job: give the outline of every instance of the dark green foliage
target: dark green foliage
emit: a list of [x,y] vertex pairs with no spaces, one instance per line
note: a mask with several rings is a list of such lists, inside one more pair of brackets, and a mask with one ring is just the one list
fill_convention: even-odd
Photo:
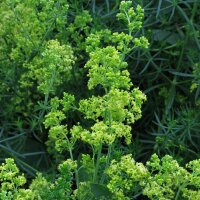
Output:
[[[27,184],[23,174],[21,175],[13,160],[8,158],[5,164],[0,167],[2,174],[11,175],[5,178],[0,177],[0,199],[62,199],[143,199],[144,195],[150,199],[198,199],[200,187],[199,179],[200,137],[200,51],[200,0],[138,0],[134,1],[60,0],[5,0],[0,2],[0,159],[4,162],[5,158],[13,157],[19,167],[26,174]],[[11,167],[13,175],[4,169],[5,165]],[[175,180],[172,186],[167,182],[169,178]],[[134,162],[129,154],[142,163]],[[136,179],[134,173],[139,170]],[[5,186],[8,181],[11,188]],[[146,165],[141,164],[150,159]],[[162,159],[155,157],[154,152]],[[184,166],[188,163],[184,169],[177,164]]]

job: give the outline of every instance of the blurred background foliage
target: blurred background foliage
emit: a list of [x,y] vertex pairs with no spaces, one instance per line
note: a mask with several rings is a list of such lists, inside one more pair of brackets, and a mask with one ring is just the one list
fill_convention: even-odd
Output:
[[[87,71],[83,67],[88,58],[85,49],[87,45],[85,39],[90,34],[103,29],[108,29],[120,32],[125,31],[122,23],[115,20],[119,8],[120,0],[69,0],[67,6],[64,0],[55,1],[51,0],[47,2],[43,0],[37,1],[6,0],[0,2],[0,122],[0,161],[8,157],[14,157],[18,164],[29,176],[33,176],[37,170],[52,170],[55,162],[46,150],[47,131],[43,126],[44,116],[49,111],[49,98],[56,96],[61,97],[64,91],[75,95],[77,100],[88,97],[93,93],[101,94],[101,89],[93,91],[88,91],[86,86],[87,80]],[[200,86],[200,0],[133,0],[133,7],[141,4],[145,12],[144,25],[141,33],[148,38],[150,45],[148,50],[135,49],[125,58],[129,65],[128,69],[134,85],[139,87],[147,96],[147,101],[143,107],[143,117],[133,127],[133,143],[128,147],[124,145],[122,155],[128,152],[133,153],[136,160],[145,162],[154,152],[163,157],[166,153],[171,155],[183,164],[191,160],[200,158],[200,102],[199,98]],[[40,74],[30,72],[31,64],[43,56],[49,40],[56,40],[62,45],[69,44],[73,50],[72,62],[74,62],[70,78],[64,78],[52,92],[51,88],[44,94],[37,88],[43,76],[40,64],[37,65]],[[78,120],[84,124],[84,120],[78,112],[69,113],[67,121],[70,127]],[[77,148],[77,156],[79,151],[86,152],[86,147],[81,143]],[[139,35],[136,31],[135,36]]]

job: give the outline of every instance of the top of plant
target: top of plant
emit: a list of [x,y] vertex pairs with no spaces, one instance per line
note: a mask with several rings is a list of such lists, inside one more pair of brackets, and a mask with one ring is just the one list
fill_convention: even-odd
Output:
[[129,72],[123,69],[127,67],[127,63],[123,61],[120,52],[113,47],[112,46],[108,46],[106,47],[101,49],[99,48],[90,54],[90,60],[86,63],[85,67],[90,69],[88,75],[90,78],[88,82],[88,89],[92,89],[99,84],[103,86],[105,88],[120,88],[129,89],[132,84],[130,79],[129,76]]
[[144,15],[144,11],[140,5],[137,5],[136,9],[134,10],[132,6],[132,1],[121,1],[119,10],[121,11],[117,14],[117,18],[120,20],[123,20],[128,26],[129,34],[130,36],[132,32],[135,31],[139,30],[142,26],[142,22]]

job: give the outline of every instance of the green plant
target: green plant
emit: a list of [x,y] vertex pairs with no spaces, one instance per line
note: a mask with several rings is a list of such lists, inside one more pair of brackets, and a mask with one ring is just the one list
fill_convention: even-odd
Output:
[[[90,58],[84,67],[88,70],[88,88],[91,90],[97,87],[102,87],[102,96],[93,96],[87,99],[80,100],[78,109],[73,105],[74,97],[66,93],[61,101],[57,98],[52,99],[52,106],[51,111],[46,117],[45,123],[46,128],[50,127],[48,144],[55,147],[55,151],[62,152],[68,150],[72,161],[74,161],[73,150],[74,152],[74,146],[77,140],[87,143],[91,146],[92,154],[91,161],[92,165],[89,169],[85,167],[86,173],[90,174],[91,180],[83,181],[79,182],[79,171],[82,167],[81,165],[75,172],[76,186],[78,190],[77,195],[79,199],[84,199],[88,196],[95,196],[92,192],[91,184],[103,184],[106,178],[106,174],[104,174],[101,180],[99,174],[105,170],[109,165],[115,146],[116,141],[122,138],[125,139],[126,144],[130,144],[131,140],[131,128],[129,124],[133,123],[141,117],[141,106],[146,97],[138,88],[131,89],[132,85],[127,69],[126,71],[127,64],[124,60],[125,56],[131,49],[128,45],[133,41],[133,48],[141,47],[146,48],[148,45],[148,41],[143,37],[132,39],[132,35],[133,30],[141,28],[141,23],[137,22],[142,20],[143,10],[139,7],[137,7],[137,15],[131,7],[131,2],[126,2],[122,1],[121,5],[119,18],[126,17],[128,18],[127,23],[129,31],[129,34],[121,33],[112,33],[110,32],[105,41],[107,43],[113,43],[117,46],[101,46],[102,40],[97,37],[92,39],[90,35],[86,40]],[[83,114],[85,119],[93,121],[91,127],[84,127],[79,124],[73,126],[68,132],[68,127],[62,124],[65,119],[65,113],[70,109],[77,109]],[[105,155],[104,164],[101,160],[103,148],[108,152]],[[88,193],[81,192],[86,186]],[[83,163],[85,163],[84,159],[89,157],[82,156]],[[104,170],[102,169],[102,165],[105,165]],[[102,39],[105,35],[101,35]],[[130,23],[132,23],[131,28],[130,27]],[[101,33],[108,33],[107,29],[106,32]],[[128,12],[127,17],[125,14]]]
[[58,166],[58,171],[61,173],[53,180],[48,180],[40,174],[33,180],[29,188],[30,189],[26,189],[22,188],[26,182],[26,179],[23,174],[21,175],[19,174],[19,170],[13,160],[12,158],[7,159],[5,164],[3,163],[0,167],[0,185],[1,183],[0,191],[0,200],[9,200],[16,199],[18,200],[23,199],[27,200],[56,199],[71,199],[72,189],[71,190],[72,180],[72,172],[76,167],[76,163],[69,160],[67,160]]
[[26,180],[23,174],[19,174],[19,170],[15,164],[13,159],[9,158],[7,159],[5,164],[3,163],[0,167],[0,184],[1,182],[0,191],[0,199],[10,200],[15,199],[19,199],[18,196],[21,196],[23,193],[26,200],[29,194],[29,190],[25,191],[25,189],[22,189],[22,187],[26,182]]
[[[0,42],[1,46],[0,61],[0,140],[0,158],[14,157],[16,162],[25,175],[21,175],[17,167],[12,159],[7,159],[0,167],[0,172],[4,179],[0,179],[0,199],[85,199],[199,199],[199,117],[199,35],[198,10],[200,5],[198,1],[183,0],[175,1],[103,1],[73,0],[45,1],[29,0],[25,1],[17,0],[13,1],[8,0],[0,2]],[[37,173],[43,170],[47,173]],[[145,92],[143,94],[137,86]],[[187,164],[185,168],[179,166]]]
[[134,199],[142,193],[143,195],[148,196],[149,199],[160,199],[164,200],[171,199],[198,199],[200,196],[199,189],[200,185],[199,180],[199,167],[200,162],[199,160],[195,160],[186,165],[186,169],[182,167],[180,167],[176,160],[174,160],[171,156],[167,155],[160,159],[155,153],[151,158],[146,164],[146,168],[142,163],[135,162],[130,155],[123,156],[120,161],[113,160],[107,171],[108,175],[110,176],[110,180],[107,186],[114,196],[113,199]]
[[[178,1],[143,1],[142,4],[145,10],[145,18],[144,25],[142,29],[151,42],[150,47],[148,52],[135,52],[128,58],[129,66],[133,66],[129,71],[133,78],[135,84],[139,85],[147,96],[148,100],[143,110],[143,117],[141,123],[137,125],[140,140],[143,144],[143,149],[142,154],[145,161],[153,151],[161,155],[170,154],[185,162],[194,159],[199,158],[198,150],[193,153],[194,149],[191,140],[198,138],[198,130],[195,134],[192,127],[185,124],[187,120],[187,115],[181,114],[190,110],[197,110],[194,119],[200,120],[198,116],[199,108],[198,104],[199,94],[198,87],[191,92],[191,85],[195,86],[198,82],[198,70],[200,41],[198,32],[199,26],[198,20],[199,16],[198,10],[200,5],[198,1]],[[184,141],[181,139],[177,139],[176,134],[180,135],[181,128],[186,127],[183,132]],[[165,142],[170,140],[163,138],[167,135],[172,138],[165,146]],[[194,134],[187,134],[187,129]],[[173,127],[172,123],[176,124],[176,120],[178,124]],[[159,141],[161,135],[165,136]],[[170,144],[172,148],[169,148]]]
[[[15,164],[13,159],[7,159],[5,164],[3,163],[0,167],[0,181],[1,185],[0,190],[0,199],[5,200],[20,199],[35,200],[46,199],[44,200],[55,199],[88,199],[86,198],[95,199],[127,199],[127,200],[136,198],[142,194],[146,196],[150,199],[160,199],[164,200],[169,199],[189,199],[194,200],[200,198],[200,184],[199,180],[200,176],[200,160],[194,160],[188,163],[185,168],[181,167],[171,156],[167,155],[160,159],[155,153],[146,164],[146,166],[141,163],[135,162],[130,154],[121,157],[119,161],[112,160],[106,171],[108,178],[106,185],[101,184],[91,183],[89,185],[85,182],[80,182],[78,190],[72,190],[72,182],[73,174],[78,167],[76,162],[69,159],[58,166],[59,173],[56,178],[45,178],[40,174],[33,180],[28,189],[24,189],[21,187],[25,184],[26,180],[23,174],[19,175],[19,170]],[[81,163],[83,172],[87,174],[90,170],[94,170],[93,161],[89,155],[83,155]],[[105,162],[107,159],[102,157],[100,163],[101,164]]]

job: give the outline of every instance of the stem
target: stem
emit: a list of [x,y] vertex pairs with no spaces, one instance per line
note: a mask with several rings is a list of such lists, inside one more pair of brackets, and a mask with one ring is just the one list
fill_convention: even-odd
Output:
[[[109,144],[107,156],[106,165],[105,169],[107,169],[109,165],[111,156],[112,149],[113,145],[111,144],[110,146]],[[102,184],[103,184],[105,180],[106,174],[104,173],[100,182]]]
[[[65,135],[64,135],[66,139],[68,144],[68,148],[70,155],[71,160],[74,161],[73,152],[72,153],[73,144],[71,147],[71,144],[67,136]],[[78,170],[76,168],[75,171],[75,180],[77,188],[78,194],[78,199],[80,199],[79,184]]]
[[129,35],[133,34],[132,33],[132,32],[129,27],[130,24],[130,22],[131,24],[130,19],[126,11],[124,9],[124,12],[127,18],[128,24]]
[[[80,199],[80,195],[79,186],[79,182],[78,171],[76,168],[74,172],[75,172],[75,180],[77,188],[78,194],[78,199]],[[72,150],[69,146],[68,150],[69,150],[71,160],[74,161]],[[69,140],[68,141],[69,143]]]
[[93,182],[96,182],[97,184],[98,180],[97,177],[99,168],[101,155],[102,149],[102,145],[101,143],[98,149],[97,158],[95,169],[93,180]]
[[175,200],[178,200],[180,195],[180,193],[182,189],[183,188],[188,184],[184,184],[180,186],[179,187],[175,197]]
[[41,134],[42,132],[42,127],[40,126],[46,110],[48,103],[50,92],[54,83],[54,79],[56,71],[56,67],[55,67],[51,75],[51,76],[47,90],[47,92],[45,94],[44,105],[40,113],[39,114],[38,120],[36,126],[38,125],[41,127],[40,128]]
[[109,145],[108,149],[107,160],[106,165],[106,169],[109,165],[110,159],[111,158],[112,146],[114,145]]

